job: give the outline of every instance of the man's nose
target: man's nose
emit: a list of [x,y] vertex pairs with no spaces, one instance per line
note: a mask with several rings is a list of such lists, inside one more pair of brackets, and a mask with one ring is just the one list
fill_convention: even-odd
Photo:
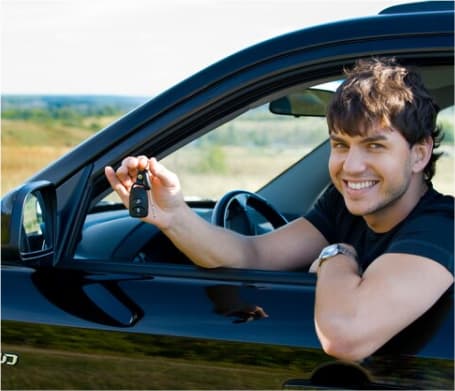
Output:
[[364,154],[360,149],[355,147],[351,147],[348,152],[343,163],[343,169],[345,173],[351,174],[355,174],[364,172],[366,167],[366,160]]

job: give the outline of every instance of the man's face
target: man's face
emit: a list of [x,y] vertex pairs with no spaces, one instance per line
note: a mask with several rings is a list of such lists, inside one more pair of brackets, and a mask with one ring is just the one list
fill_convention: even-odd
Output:
[[399,131],[389,128],[385,128],[377,125],[370,128],[366,134],[361,136],[353,136],[340,132],[330,134],[331,150],[329,162],[329,170],[333,183],[343,196],[348,209],[352,214],[362,216],[367,220],[377,221],[378,218],[389,218],[399,209],[403,207],[403,203],[408,199],[407,193],[413,189],[410,184],[414,177],[414,148],[410,148],[409,144]]

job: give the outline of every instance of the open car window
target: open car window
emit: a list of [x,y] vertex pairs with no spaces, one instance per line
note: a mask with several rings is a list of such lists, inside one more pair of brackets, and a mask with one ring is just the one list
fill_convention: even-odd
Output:
[[[310,87],[295,87],[285,93],[279,94],[269,99],[263,99],[262,103],[255,105],[239,115],[218,126],[160,159],[165,166],[179,176],[186,201],[216,201],[229,190],[238,189],[256,192],[328,139],[328,130],[325,115],[326,106],[331,95],[341,82],[337,80]],[[314,109],[310,108],[314,102],[304,102],[304,113],[300,112],[302,108],[301,101],[296,106],[296,111],[293,115],[288,107],[284,113],[273,109],[284,100],[301,100],[301,94],[309,91],[319,91],[325,94],[323,103]],[[100,203],[122,203],[114,191],[102,199]],[[303,95],[303,99],[315,100],[311,92],[309,97]]]
[[[304,160],[305,156],[318,148],[329,137],[325,116],[280,115],[271,111],[270,104],[275,97],[255,106],[181,147],[161,160],[166,167],[178,174],[186,200],[202,218],[210,222],[213,205],[227,192],[237,188],[255,193],[293,166]],[[139,265],[180,264],[192,264],[157,228],[130,217],[126,209],[115,210],[92,213],[87,216],[81,238],[75,256],[76,261],[86,262],[95,259],[103,262],[124,263]],[[112,192],[103,202],[115,200]],[[283,196],[293,189],[281,189]]]
[[[160,160],[179,176],[186,200],[196,213],[211,223],[214,204],[227,192],[237,189],[260,193],[290,220],[299,216],[306,211],[329,183],[327,168],[329,149],[327,144],[328,132],[324,108],[313,105],[314,101],[322,100],[327,105],[330,92],[339,85],[339,78],[333,77],[329,83],[318,83],[317,87],[295,86],[267,98],[263,98],[238,115],[187,142],[183,139],[175,145],[182,145]],[[123,208],[100,209],[87,215],[75,256],[76,261],[89,262],[93,261],[133,265],[193,265],[157,228],[130,217],[127,210]],[[433,183],[436,189],[446,194],[454,194],[454,176],[453,169],[454,155],[453,136],[454,135],[453,100],[443,99],[443,108],[437,120],[446,137],[440,149],[442,153]],[[438,92],[439,79],[433,77],[441,73],[437,68],[427,70],[426,77]],[[447,98],[447,93],[441,93],[441,98]],[[112,192],[107,199],[112,202]]]
[[242,189],[255,192],[327,139],[328,134],[326,122],[324,117],[302,117],[282,116],[271,113],[268,108],[268,103],[250,110],[197,139],[161,160],[165,166],[178,174],[187,200],[217,200],[228,191],[235,189]]

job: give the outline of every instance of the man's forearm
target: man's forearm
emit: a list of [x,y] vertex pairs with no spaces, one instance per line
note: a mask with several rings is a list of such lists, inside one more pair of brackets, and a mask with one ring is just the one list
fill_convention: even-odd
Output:
[[185,205],[175,216],[175,218],[167,228],[162,230],[179,250],[189,257],[194,262],[200,266],[208,268],[223,267],[231,267],[238,268],[247,267],[246,263],[250,258],[255,259],[250,245],[248,245],[247,238],[235,233],[210,224],[193,212],[190,208]]
[[322,344],[326,346],[328,351],[331,351],[333,355],[344,358],[348,358],[352,349],[352,342],[356,335],[355,323],[359,308],[359,289],[362,279],[358,272],[357,262],[353,258],[340,254],[332,259],[328,260],[321,265],[317,271],[318,277],[316,289],[315,316],[315,321],[317,332]]

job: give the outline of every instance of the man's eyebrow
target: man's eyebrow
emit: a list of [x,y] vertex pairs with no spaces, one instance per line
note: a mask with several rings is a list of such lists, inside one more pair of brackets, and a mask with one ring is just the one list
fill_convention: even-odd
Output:
[[329,137],[331,140],[338,141],[344,141],[344,139],[343,138],[332,133],[331,133]]
[[388,139],[386,135],[380,134],[379,135],[371,136],[366,138],[361,141],[364,143],[370,143],[380,141],[387,141]]
[[[363,138],[362,138],[361,142],[364,143],[369,143],[381,141],[387,141],[388,139],[387,135],[379,134],[377,135],[371,136]],[[338,136],[334,134],[330,134],[330,139],[334,141],[343,142],[347,141],[341,136]]]

